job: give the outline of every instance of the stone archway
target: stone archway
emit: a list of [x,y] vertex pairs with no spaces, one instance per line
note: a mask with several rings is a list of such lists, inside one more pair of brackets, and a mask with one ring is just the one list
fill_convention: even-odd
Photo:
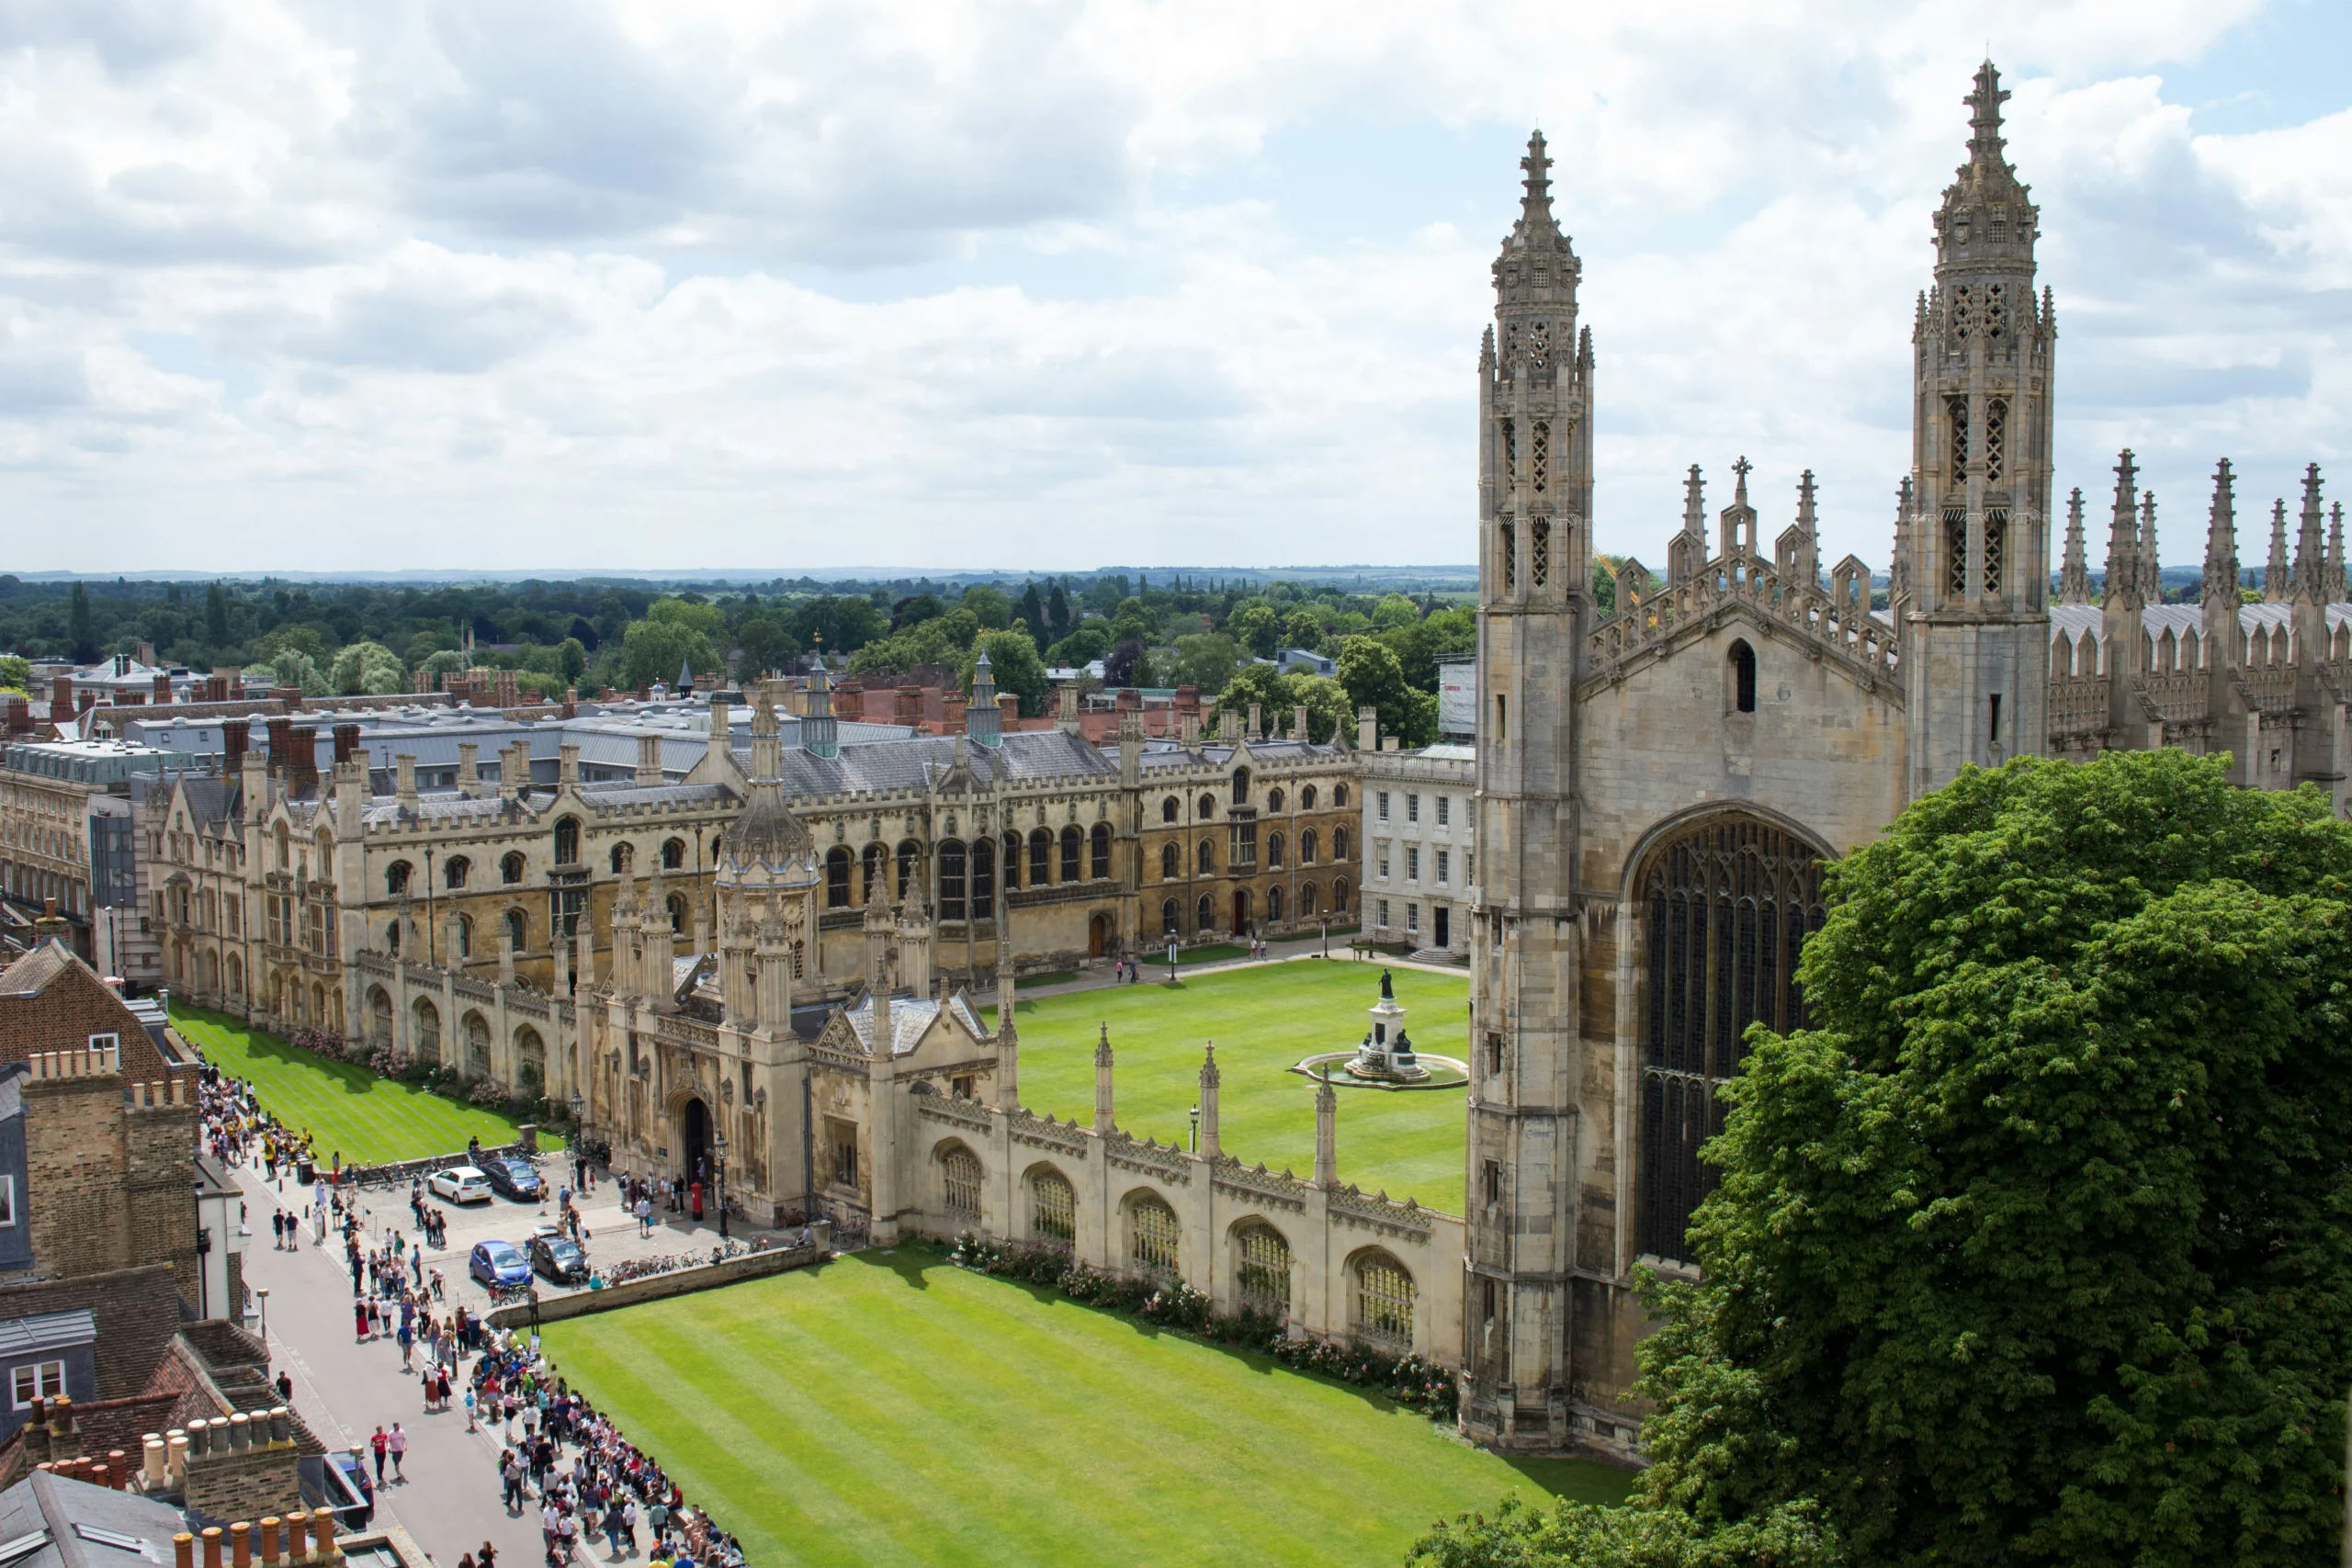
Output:
[[1091,957],[1101,958],[1109,955],[1112,942],[1112,919],[1107,914],[1097,913],[1091,917],[1089,927],[1089,950]]
[[704,1182],[707,1190],[710,1187],[713,1153],[712,1138],[715,1123],[707,1101],[697,1095],[688,1097],[680,1107],[677,1151],[680,1175],[684,1180]]

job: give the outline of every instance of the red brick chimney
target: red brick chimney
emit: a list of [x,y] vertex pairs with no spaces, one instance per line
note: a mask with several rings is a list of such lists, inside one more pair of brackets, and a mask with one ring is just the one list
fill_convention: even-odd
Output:
[[28,699],[23,696],[12,694],[6,700],[6,732],[11,739],[28,735],[32,728]]
[[51,716],[54,719],[70,716],[76,709],[71,675],[61,674],[54,677],[52,682]]
[[171,678],[168,672],[157,672],[153,679],[153,703],[159,705],[169,705],[173,700],[173,693]]
[[250,741],[248,719],[235,718],[223,721],[223,751],[222,774],[224,778],[236,775],[241,770]]
[[208,676],[205,682],[205,700],[211,702],[225,702],[230,700],[228,681],[225,675],[216,673]]
[[833,691],[833,709],[837,721],[863,721],[865,689],[861,682],[851,682],[838,686]]
[[287,788],[289,795],[296,798],[300,798],[315,791],[317,781],[316,758],[316,726],[294,726]]
[[337,767],[350,761],[358,750],[360,726],[356,723],[337,723],[333,727],[334,758]]
[[287,785],[294,751],[293,723],[289,717],[271,716],[267,723],[268,750],[268,764],[270,771],[279,778],[282,786]]
[[895,722],[921,727],[924,716],[924,705],[922,689],[911,687],[899,687],[895,693]]

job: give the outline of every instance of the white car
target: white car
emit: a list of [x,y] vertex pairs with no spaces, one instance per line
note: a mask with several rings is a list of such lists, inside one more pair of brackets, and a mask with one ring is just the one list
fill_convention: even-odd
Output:
[[434,1194],[452,1202],[491,1201],[493,1195],[487,1177],[479,1169],[469,1166],[460,1166],[434,1172],[428,1179],[427,1187]]

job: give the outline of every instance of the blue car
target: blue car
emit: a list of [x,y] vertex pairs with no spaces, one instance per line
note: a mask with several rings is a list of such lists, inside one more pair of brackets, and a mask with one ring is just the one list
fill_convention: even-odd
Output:
[[477,1243],[470,1251],[469,1269],[473,1279],[486,1286],[528,1285],[532,1278],[531,1268],[524,1253],[510,1243],[499,1239]]

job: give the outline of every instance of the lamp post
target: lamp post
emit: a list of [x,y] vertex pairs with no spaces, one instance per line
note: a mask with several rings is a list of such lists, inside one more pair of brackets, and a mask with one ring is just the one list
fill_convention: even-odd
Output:
[[1170,969],[1169,980],[1171,985],[1175,983],[1177,978],[1178,951],[1178,942],[1171,937],[1167,945],[1167,960]]
[[713,1140],[714,1160],[714,1187],[718,1203],[720,1233],[723,1241],[729,1237],[728,1219],[724,1190],[724,1178],[728,1142],[723,1131],[715,1133]]
[[1322,956],[1327,962],[1329,956],[1329,919],[1327,914],[1321,920],[1322,941]]
[[259,1303],[260,1336],[266,1348],[267,1343],[266,1308],[269,1292],[268,1287],[257,1287],[254,1292]]
[[1191,1134],[1190,1152],[1196,1154],[1198,1146],[1198,1134],[1202,1111],[1200,1105],[1196,1104],[1190,1108]]

